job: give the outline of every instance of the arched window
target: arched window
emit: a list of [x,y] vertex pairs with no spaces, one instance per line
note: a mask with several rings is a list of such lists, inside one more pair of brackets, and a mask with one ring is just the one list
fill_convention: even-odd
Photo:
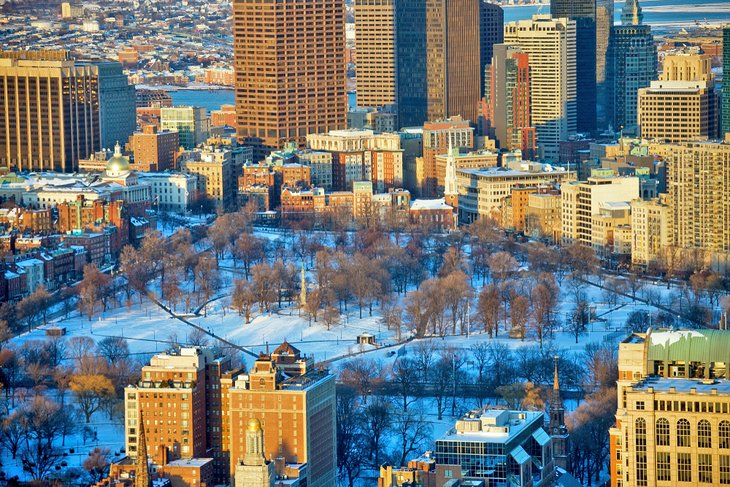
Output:
[[711,448],[711,426],[709,421],[705,420],[701,420],[698,424],[698,447],[703,448]]
[[730,449],[730,421],[721,421],[718,428],[719,432],[719,448],[724,449]]
[[677,423],[677,446],[682,447],[690,447],[690,424],[688,420],[684,419],[680,419]]
[[635,447],[636,455],[636,477],[637,481],[636,485],[640,487],[647,487],[647,429],[646,420],[642,418],[637,418],[635,421],[635,439],[636,443]]
[[669,446],[670,442],[670,428],[669,421],[665,418],[659,418],[656,422],[656,446]]

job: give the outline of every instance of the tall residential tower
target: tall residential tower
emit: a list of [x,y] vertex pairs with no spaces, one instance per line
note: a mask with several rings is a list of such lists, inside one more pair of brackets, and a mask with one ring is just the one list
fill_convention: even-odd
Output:
[[542,157],[549,161],[559,161],[559,142],[566,139],[576,132],[576,73],[575,22],[566,18],[552,18],[548,15],[535,15],[532,19],[509,23],[505,27],[505,43],[517,47],[529,55],[532,123],[536,127],[538,145]]
[[233,0],[234,31],[234,65],[236,73],[236,107],[238,118],[238,138],[243,143],[254,146],[255,157],[260,157],[273,149],[281,148],[287,141],[295,141],[304,146],[307,133],[319,133],[346,127],[347,117],[344,4],[343,0]]
[[635,134],[637,129],[637,116],[638,90],[649,86],[657,77],[657,50],[653,40],[650,26],[642,24],[643,16],[638,0],[628,0],[624,5],[621,18],[621,25],[613,27],[613,37],[614,45],[612,58],[613,62],[614,81],[613,118],[615,126],[620,130]]

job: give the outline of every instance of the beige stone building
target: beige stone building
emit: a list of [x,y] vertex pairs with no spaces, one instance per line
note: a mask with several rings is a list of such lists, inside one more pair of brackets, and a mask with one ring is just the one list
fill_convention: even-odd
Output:
[[612,487],[730,486],[730,332],[725,330],[650,330],[646,333],[634,333],[619,345],[619,361],[618,400],[615,426],[610,431],[610,470]]
[[646,267],[659,260],[663,251],[670,243],[669,208],[665,201],[659,199],[647,200],[631,200],[631,248],[632,264]]
[[631,252],[631,224],[630,205],[626,202],[604,202],[599,206],[598,214],[592,215],[591,224],[591,243],[598,257],[606,259],[616,256],[629,256]]
[[705,253],[705,264],[720,270],[727,268],[730,257],[730,190],[730,143],[693,142],[670,147],[668,160],[667,183],[668,199],[670,210],[669,219],[672,225],[671,244],[681,249],[698,250]]
[[504,32],[504,43],[516,46],[529,55],[531,92],[531,103],[532,123],[537,131],[537,142],[541,152],[541,156],[550,161],[557,162],[559,158],[559,142],[566,139],[576,132],[577,115],[576,98],[576,22],[565,18],[553,18],[548,15],[535,15],[531,20],[523,20],[506,24]]
[[639,177],[614,177],[612,171],[594,171],[594,175],[585,181],[568,183],[561,186],[562,198],[562,239],[563,243],[579,242],[589,245],[593,245],[593,230],[594,216],[599,215],[601,208],[606,208],[612,203],[629,202],[639,197]]
[[224,208],[231,208],[236,205],[237,193],[237,173],[241,170],[237,166],[230,151],[216,149],[184,153],[179,162],[181,168],[185,173],[198,175],[198,189],[200,193],[213,200],[217,206]]
[[545,238],[554,243],[560,242],[562,231],[561,221],[562,213],[562,200],[559,192],[552,192],[550,193],[533,193],[528,196],[528,201],[525,211],[525,232],[529,235]]
[[640,89],[638,95],[638,120],[641,136],[646,139],[673,142],[713,139],[719,135],[719,90],[715,90],[714,75],[711,70],[711,58],[705,55],[681,53],[666,55],[664,62],[664,70],[658,81],[653,81],[649,87]]
[[501,215],[501,208],[503,200],[511,195],[512,188],[516,186],[541,186],[575,180],[575,172],[553,167],[545,164],[521,161],[516,163],[510,163],[508,167],[476,169],[464,169],[456,170],[459,221],[463,223],[472,223],[482,216],[499,220]]

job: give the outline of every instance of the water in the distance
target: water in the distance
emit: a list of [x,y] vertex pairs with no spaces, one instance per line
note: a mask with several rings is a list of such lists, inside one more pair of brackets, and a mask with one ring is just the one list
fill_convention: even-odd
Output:
[[221,105],[235,105],[235,94],[234,90],[221,89],[219,90],[179,90],[169,92],[174,106],[201,106],[206,108],[208,112],[219,109]]
[[[693,27],[697,24],[721,24],[730,22],[730,2],[726,0],[639,0],[644,14],[644,23],[652,25],[654,34],[661,34],[686,28]],[[538,12],[546,14],[550,12],[549,5],[539,6],[528,5],[524,6],[508,6],[504,8],[505,22],[528,19]],[[620,24],[620,15],[625,2],[621,1],[615,3],[615,24]]]
[[[221,90],[178,90],[169,92],[172,98],[173,105],[178,106],[201,106],[206,108],[208,112],[219,109],[222,104],[235,105],[235,94],[234,90],[220,89]],[[353,108],[356,104],[355,100],[356,96],[355,93],[348,93],[348,105]]]

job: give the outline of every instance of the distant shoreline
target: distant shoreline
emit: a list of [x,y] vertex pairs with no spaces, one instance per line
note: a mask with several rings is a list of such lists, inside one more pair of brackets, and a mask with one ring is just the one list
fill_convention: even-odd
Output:
[[134,87],[139,90],[159,90],[168,92],[183,91],[199,91],[222,90],[234,90],[234,87],[218,85],[200,85],[186,86],[164,85],[154,85],[138,84]]

